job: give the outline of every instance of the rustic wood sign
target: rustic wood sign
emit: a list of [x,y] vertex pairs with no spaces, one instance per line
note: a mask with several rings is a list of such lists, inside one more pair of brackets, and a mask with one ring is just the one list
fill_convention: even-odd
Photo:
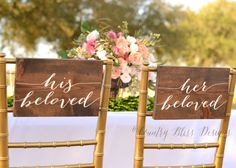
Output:
[[228,96],[229,78],[229,74],[230,70],[227,68],[218,68],[196,67],[179,67],[161,66],[157,68],[157,75],[156,94],[153,117],[155,119],[199,119],[203,118],[212,119],[220,119],[224,117],[226,112],[226,104]]
[[94,116],[98,115],[100,100],[100,96],[102,81],[103,61],[75,60],[44,59],[17,59],[16,64],[15,98],[14,107],[14,115],[17,116]]

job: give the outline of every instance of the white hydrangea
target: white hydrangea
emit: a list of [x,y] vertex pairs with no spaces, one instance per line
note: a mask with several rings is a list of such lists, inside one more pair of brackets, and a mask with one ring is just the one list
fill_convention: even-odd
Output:
[[107,60],[107,55],[106,57],[107,53],[105,50],[98,50],[96,53],[96,54],[100,60]]
[[137,44],[133,43],[130,45],[130,49],[131,53],[135,53],[138,52],[139,49]]
[[127,38],[126,39],[129,44],[131,44],[136,43],[136,39],[132,36],[127,36]]
[[125,73],[126,74],[122,74],[120,77],[120,79],[121,79],[123,83],[129,83],[131,80],[131,76],[129,74]]
[[94,40],[98,39],[99,35],[99,32],[96,30],[94,30],[88,34],[86,38],[87,43],[89,41],[96,41]]

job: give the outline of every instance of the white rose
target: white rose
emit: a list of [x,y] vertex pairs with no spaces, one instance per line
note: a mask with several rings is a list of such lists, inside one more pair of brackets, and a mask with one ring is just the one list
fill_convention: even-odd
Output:
[[155,55],[153,54],[149,54],[148,58],[149,66],[154,67],[158,66],[157,65],[157,59]]
[[123,83],[129,83],[131,80],[131,76],[129,74],[125,73],[121,75],[120,78],[121,79]]
[[139,49],[137,44],[133,43],[130,45],[130,49],[131,53],[136,53],[138,50]]
[[96,54],[100,60],[106,60],[107,59],[106,54],[108,53],[104,50],[100,50],[96,52]]
[[127,40],[129,44],[132,44],[136,42],[136,39],[132,36],[127,36],[126,40]]
[[154,72],[150,72],[148,78],[148,80],[151,80],[152,82],[156,82],[157,75],[158,74]]
[[96,30],[94,30],[88,34],[86,38],[87,43],[89,41],[95,41],[99,36],[99,32]]

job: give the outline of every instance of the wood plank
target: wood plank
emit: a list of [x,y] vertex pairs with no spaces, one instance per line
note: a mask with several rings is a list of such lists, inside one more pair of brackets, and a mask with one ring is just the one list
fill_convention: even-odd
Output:
[[228,94],[229,81],[229,77],[230,69],[226,68],[193,67],[182,67],[162,66],[157,67],[157,75],[156,94],[154,110],[153,117],[155,119],[203,119],[201,118],[210,119],[220,119],[225,116]]
[[99,111],[101,87],[102,83],[103,63],[102,61],[78,60],[42,59],[16,59],[16,73],[15,90],[14,115],[17,116],[97,116]]

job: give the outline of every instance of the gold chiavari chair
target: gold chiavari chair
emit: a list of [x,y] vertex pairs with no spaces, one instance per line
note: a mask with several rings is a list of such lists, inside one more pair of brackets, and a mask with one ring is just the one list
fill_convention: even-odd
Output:
[[[153,112],[147,112],[146,106],[147,104],[148,82],[148,76],[149,72],[157,72],[157,76],[162,74],[158,74],[157,68],[148,67],[148,63],[144,63],[142,68],[141,77],[139,104],[137,120],[136,135],[135,149],[134,162],[134,168],[141,168],[146,167],[143,165],[144,157],[144,149],[159,149],[157,150],[165,149],[188,149],[211,148],[216,148],[216,151],[214,159],[214,163],[184,166],[155,166],[151,167],[149,166],[145,168],[222,168],[226,141],[229,124],[230,117],[233,98],[235,86],[236,78],[236,69],[231,69],[228,74],[229,78],[228,86],[227,84],[228,93],[226,93],[227,97],[226,96],[227,101],[225,110],[226,112],[221,121],[220,131],[219,129],[220,134],[216,143],[209,143],[187,144],[145,144],[145,131],[139,131],[141,130],[145,130],[146,121],[146,117],[153,116]],[[156,93],[157,98],[159,93]],[[216,77],[219,74],[215,74]],[[174,79],[174,76],[170,77]]]
[[[98,114],[98,118],[96,134],[96,138],[93,140],[64,141],[50,142],[32,142],[22,143],[18,142],[14,143],[8,143],[8,112],[12,112],[14,110],[7,108],[6,75],[6,64],[15,64],[17,60],[13,59],[9,59],[5,58],[5,54],[1,53],[0,56],[0,168],[8,168],[9,166],[8,148],[50,148],[61,147],[82,146],[95,145],[95,149],[93,159],[93,163],[84,164],[62,165],[41,166],[41,167],[56,168],[62,167],[69,168],[103,168],[103,159],[104,143],[106,123],[108,107],[108,103],[110,94],[111,76],[112,66],[112,58],[109,57],[108,60],[103,62],[106,67],[103,77],[102,88],[100,96],[100,109]],[[35,167],[40,167],[39,165]]]

